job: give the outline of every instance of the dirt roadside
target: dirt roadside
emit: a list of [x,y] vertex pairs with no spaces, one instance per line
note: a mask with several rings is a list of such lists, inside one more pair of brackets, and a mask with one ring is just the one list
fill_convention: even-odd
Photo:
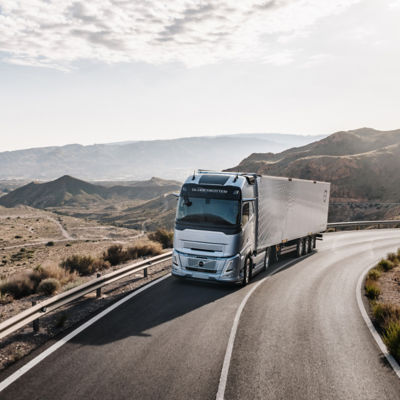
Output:
[[20,359],[26,356],[36,349],[63,336],[67,332],[71,330],[108,306],[117,301],[131,292],[169,273],[171,269],[170,260],[149,269],[148,277],[144,279],[142,271],[127,278],[122,279],[103,288],[101,298],[96,298],[95,292],[90,294],[41,318],[39,331],[35,334],[31,323],[3,339],[0,345],[0,371],[4,370]]

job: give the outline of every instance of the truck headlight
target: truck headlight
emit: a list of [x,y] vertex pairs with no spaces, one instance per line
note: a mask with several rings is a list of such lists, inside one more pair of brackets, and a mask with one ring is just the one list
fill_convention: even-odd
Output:
[[231,272],[233,270],[234,266],[234,261],[233,259],[228,261],[226,266],[225,268],[225,272]]
[[172,260],[173,268],[179,268],[180,266],[180,262],[178,254],[174,252],[172,256]]
[[233,258],[226,261],[223,272],[224,275],[230,275],[235,273],[237,269],[238,263],[240,260],[241,259],[237,256]]

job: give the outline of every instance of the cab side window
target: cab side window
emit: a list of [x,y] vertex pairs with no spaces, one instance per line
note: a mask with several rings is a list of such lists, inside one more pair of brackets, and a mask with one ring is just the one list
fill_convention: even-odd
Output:
[[247,202],[243,204],[242,209],[242,226],[246,225],[250,217],[250,206],[248,202]]

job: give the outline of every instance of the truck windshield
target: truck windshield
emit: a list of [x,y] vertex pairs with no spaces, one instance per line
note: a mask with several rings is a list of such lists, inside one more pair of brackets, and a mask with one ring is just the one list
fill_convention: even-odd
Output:
[[240,210],[240,204],[238,200],[195,197],[180,197],[177,212],[177,223],[183,223],[198,224],[208,226],[208,225],[217,226],[234,226],[239,224]]

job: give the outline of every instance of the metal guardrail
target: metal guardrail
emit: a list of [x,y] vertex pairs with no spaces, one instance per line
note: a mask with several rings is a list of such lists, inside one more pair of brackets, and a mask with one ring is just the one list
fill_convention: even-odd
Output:
[[356,227],[358,228],[362,226],[388,226],[399,225],[400,227],[400,220],[377,220],[373,221],[358,221],[340,222],[328,223],[327,226],[329,228],[339,228]]
[[0,324],[0,339],[12,333],[31,322],[36,321],[41,317],[91,292],[96,291],[98,298],[102,287],[142,270],[145,278],[147,275],[147,269],[170,259],[173,252],[168,252],[127,266],[107,274],[98,276],[97,278],[83,284],[65,292],[50,298],[33,306],[26,310],[5,321]]

